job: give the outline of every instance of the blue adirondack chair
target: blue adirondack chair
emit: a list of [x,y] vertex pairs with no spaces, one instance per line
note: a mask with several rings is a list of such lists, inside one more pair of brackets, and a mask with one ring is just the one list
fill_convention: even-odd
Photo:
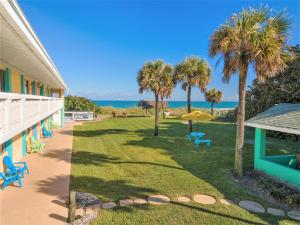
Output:
[[42,129],[43,136],[46,138],[52,137],[54,135],[53,131],[49,130],[47,130],[44,126]]
[[27,166],[26,162],[19,162],[13,163],[10,157],[9,156],[5,156],[3,160],[4,165],[7,167],[7,171],[5,171],[9,174],[17,173],[18,175],[20,172],[22,178],[24,177],[24,173],[26,170],[29,175],[29,170]]
[[3,181],[2,186],[2,190],[6,189],[4,188],[6,187],[10,184],[12,184],[16,181],[18,181],[18,183],[21,189],[22,187],[22,182],[20,176],[16,173],[9,173],[11,174],[5,173],[1,173],[0,171],[0,177]]

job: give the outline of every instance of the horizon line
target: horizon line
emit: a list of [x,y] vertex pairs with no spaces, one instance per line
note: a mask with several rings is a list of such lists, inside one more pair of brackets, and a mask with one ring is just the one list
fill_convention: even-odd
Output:
[[[117,99],[91,99],[91,101],[153,101],[155,100],[147,99],[133,100]],[[175,102],[174,101],[186,102],[186,100],[167,100],[167,102],[173,102],[171,101]],[[238,100],[223,100],[225,101],[220,101],[223,102],[238,102]],[[206,102],[208,101],[202,100],[191,100],[191,102]],[[165,99],[164,101],[166,101]]]

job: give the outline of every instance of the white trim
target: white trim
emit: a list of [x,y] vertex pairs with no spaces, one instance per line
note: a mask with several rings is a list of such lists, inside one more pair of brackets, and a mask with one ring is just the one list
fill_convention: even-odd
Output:
[[272,126],[263,124],[256,123],[250,122],[245,122],[245,126],[253,127],[258,128],[269,130],[277,131],[287,133],[300,135],[300,130],[294,129],[283,127]]
[[15,0],[0,0],[0,4],[2,4],[4,8],[13,20],[17,25],[31,45],[36,51],[41,59],[45,62],[48,68],[63,87],[68,90],[67,86],[64,82],[60,74],[51,59],[35,33],[29,23],[18,4]]

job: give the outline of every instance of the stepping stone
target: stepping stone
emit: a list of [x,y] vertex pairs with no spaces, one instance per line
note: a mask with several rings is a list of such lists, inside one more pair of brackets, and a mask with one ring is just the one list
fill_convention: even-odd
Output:
[[113,208],[117,206],[115,202],[108,202],[104,203],[100,206],[105,209],[109,209]]
[[135,199],[134,202],[134,204],[147,204],[147,200],[145,199]]
[[176,201],[182,203],[187,203],[191,201],[191,199],[187,197],[183,196],[179,197],[178,198],[177,196]]
[[198,203],[207,205],[211,205],[216,203],[216,199],[213,197],[208,195],[204,195],[200,194],[202,195],[195,195],[193,198],[194,201]]
[[133,205],[134,201],[131,199],[121,199],[123,200],[119,200],[120,206],[126,206]]
[[242,207],[242,208],[252,212],[260,213],[264,213],[265,212],[265,208],[260,204],[256,202],[252,201],[243,200],[239,202],[239,206]]
[[277,216],[284,217],[285,215],[284,211],[280,209],[272,208],[267,208],[267,213],[272,215]]
[[220,202],[221,204],[229,206],[233,204],[233,202],[231,200],[227,199],[221,199]]
[[162,195],[151,195],[153,196],[149,196],[148,201],[150,204],[159,205],[164,204],[170,202],[170,198],[166,196]]
[[291,218],[296,220],[300,221],[300,209],[296,210],[298,209],[294,209],[294,210],[289,211],[287,215]]

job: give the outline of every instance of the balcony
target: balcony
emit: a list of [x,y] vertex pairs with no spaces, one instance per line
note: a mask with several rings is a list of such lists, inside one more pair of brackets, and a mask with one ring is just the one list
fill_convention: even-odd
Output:
[[0,92],[0,144],[1,144],[10,139],[19,133],[30,127],[61,109],[63,106],[63,99],[50,97],[10,93]]

